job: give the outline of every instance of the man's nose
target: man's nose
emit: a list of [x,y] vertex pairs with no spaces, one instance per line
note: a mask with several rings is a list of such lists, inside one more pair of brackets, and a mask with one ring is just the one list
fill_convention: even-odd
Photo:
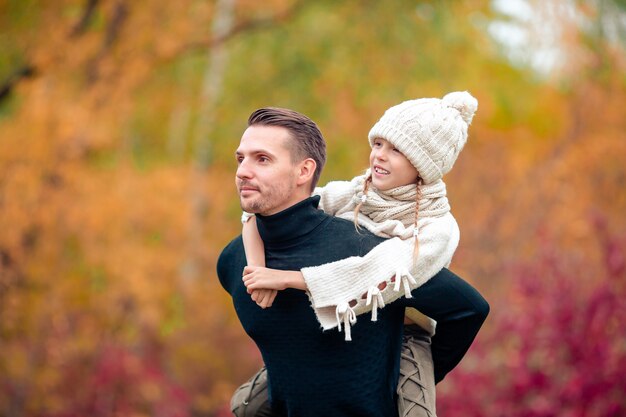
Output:
[[246,160],[242,160],[238,166],[236,173],[236,177],[239,178],[251,178],[252,176],[252,172],[247,163]]

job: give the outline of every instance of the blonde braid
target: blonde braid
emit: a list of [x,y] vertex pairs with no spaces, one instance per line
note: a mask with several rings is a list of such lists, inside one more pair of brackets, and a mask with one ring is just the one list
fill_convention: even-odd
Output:
[[416,185],[417,190],[416,197],[415,217],[414,226],[414,241],[413,260],[414,266],[416,266],[418,254],[419,254],[418,226],[419,208],[419,203],[422,196],[422,191],[421,187],[423,183],[422,177],[418,177]]
[[[364,202],[363,198],[357,205],[354,210],[354,224],[357,231],[359,231],[360,227],[358,223],[358,217],[360,209],[362,206]],[[363,196],[365,196],[366,198],[372,179],[372,175],[370,174],[365,180],[363,190]]]

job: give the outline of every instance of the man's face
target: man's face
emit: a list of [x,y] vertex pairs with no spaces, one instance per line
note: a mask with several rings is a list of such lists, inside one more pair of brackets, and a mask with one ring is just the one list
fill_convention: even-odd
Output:
[[295,192],[298,172],[298,166],[292,162],[291,154],[287,145],[290,139],[288,130],[283,127],[256,125],[247,128],[241,139],[239,147],[236,152],[238,167],[236,174],[236,184],[240,199],[241,208],[247,212],[268,215],[277,213],[300,201],[301,197]]

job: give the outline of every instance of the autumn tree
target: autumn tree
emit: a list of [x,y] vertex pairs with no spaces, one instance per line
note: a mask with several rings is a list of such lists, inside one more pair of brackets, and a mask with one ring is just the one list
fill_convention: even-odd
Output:
[[[561,288],[540,278],[558,273],[586,288],[605,288],[605,250],[594,219],[602,217],[610,236],[626,236],[626,211],[623,102],[626,97],[622,2],[608,0],[525,2],[536,10],[534,25],[501,12],[489,1],[412,1],[376,2],[200,0],[130,2],[126,0],[44,1],[0,1],[0,291],[0,414],[10,416],[53,416],[130,414],[211,415],[223,411],[232,390],[260,365],[259,353],[239,326],[228,297],[216,281],[215,264],[221,249],[240,229],[240,209],[233,185],[234,153],[250,111],[268,105],[294,108],[317,120],[328,142],[329,160],[321,181],[351,178],[367,166],[367,131],[387,107],[410,98],[438,96],[454,90],[470,90],[480,102],[467,145],[446,181],[452,210],[461,227],[462,239],[451,267],[485,293],[495,307],[475,350],[458,371],[461,382],[473,375],[507,399],[513,379],[502,381],[471,366],[480,357],[493,371],[519,350],[496,337],[498,331],[517,331],[499,310],[511,304],[521,311],[534,308],[531,298],[521,301],[520,280],[547,292],[541,302],[553,303]],[[505,47],[494,41],[490,27],[503,19],[527,27],[560,26],[563,66],[543,74],[527,62],[512,60]],[[554,268],[540,256],[550,249],[560,261]],[[572,292],[580,308],[589,308],[581,294]],[[575,14],[549,12],[565,6]],[[444,383],[456,387],[454,371]],[[457,401],[447,392],[450,408]]]

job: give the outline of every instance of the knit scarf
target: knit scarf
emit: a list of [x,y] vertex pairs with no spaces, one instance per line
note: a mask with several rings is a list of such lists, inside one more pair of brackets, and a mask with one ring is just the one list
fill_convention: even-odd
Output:
[[[363,201],[360,212],[376,223],[382,223],[388,220],[399,220],[406,228],[414,224],[417,192],[417,187],[413,184],[401,186],[384,191],[378,190],[370,186],[365,200],[363,191],[365,180],[370,174],[369,169],[364,175],[357,178],[357,191],[353,197],[353,204],[357,205]],[[430,184],[420,185],[421,197],[419,201],[419,218],[443,216],[451,210],[446,195],[446,187],[444,182],[440,179]]]

